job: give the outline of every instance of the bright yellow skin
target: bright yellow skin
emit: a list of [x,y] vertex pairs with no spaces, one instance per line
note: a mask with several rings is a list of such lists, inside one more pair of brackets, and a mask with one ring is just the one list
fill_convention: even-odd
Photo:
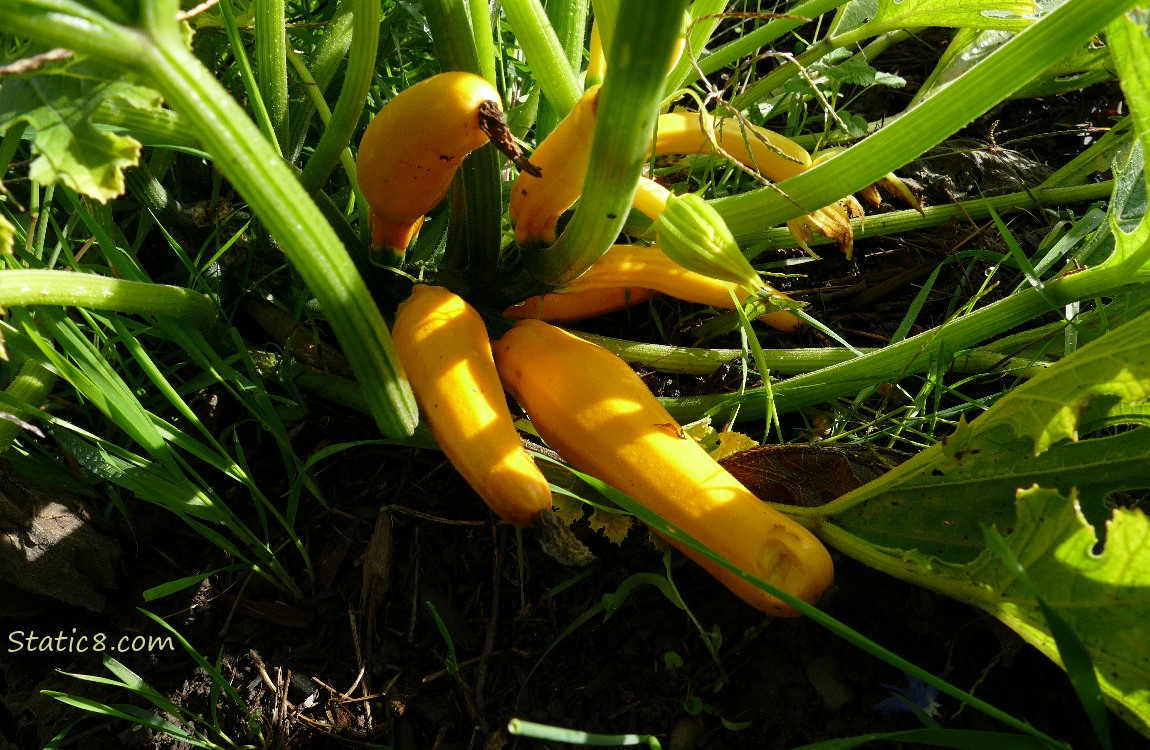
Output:
[[637,287],[612,287],[608,288],[592,288],[569,293],[550,293],[529,298],[521,304],[510,306],[503,313],[505,317],[517,320],[532,318],[554,322],[583,320],[622,310],[646,301],[651,297],[651,290]]
[[[733,304],[728,290],[732,288],[741,303],[753,293],[748,289],[686,269],[671,259],[656,246],[620,245],[613,246],[583,274],[570,284],[557,290],[556,294],[584,292],[588,290],[628,287],[642,287],[688,301],[725,309],[732,309]],[[760,321],[780,331],[793,332],[802,328],[803,322],[789,311],[768,312],[759,317]],[[771,294],[782,299],[789,299],[785,294],[766,287]]]
[[597,111],[599,86],[593,86],[587,90],[571,112],[537,147],[529,160],[543,172],[540,178],[522,172],[513,184],[509,205],[509,218],[514,228],[516,242],[524,248],[551,244],[556,240],[555,228],[560,215],[574,204],[581,193],[589,162]]
[[418,231],[425,214],[443,198],[458,167],[466,155],[488,142],[488,137],[480,127],[479,107],[489,101],[502,111],[498,91],[483,78],[469,73],[445,72],[420,82],[398,94],[379,111],[367,127],[360,143],[357,158],[357,172],[361,189],[369,206],[373,247],[386,248],[401,256]]
[[[814,603],[833,581],[833,565],[827,550],[809,530],[763,503],[686,435],[630,367],[613,353],[541,321],[524,319],[493,346],[496,364],[504,385],[527,411],[535,428],[552,448],[575,467],[603,480],[689,534],[728,561],[807,602]],[[798,611],[669,537],[668,541],[707,570],[744,601],[773,616],[797,616]]]
[[479,314],[461,298],[443,287],[417,284],[408,299],[400,304],[391,335],[401,362],[409,378],[417,402],[431,432],[444,453],[468,483],[499,517],[516,526],[530,526],[542,510],[552,508],[552,495],[547,481],[523,446],[514,425],[495,366],[486,329]]
[[765,128],[748,124],[743,125],[733,118],[718,118],[707,114],[676,112],[661,115],[658,120],[655,142],[652,149],[654,155],[712,153],[722,156],[716,145],[740,163],[759,172],[772,181],[780,181],[801,173],[811,166],[811,156],[806,150],[786,137]]

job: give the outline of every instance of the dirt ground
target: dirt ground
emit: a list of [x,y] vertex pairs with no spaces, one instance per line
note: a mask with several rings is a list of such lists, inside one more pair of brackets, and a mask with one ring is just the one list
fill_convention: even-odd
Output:
[[[519,543],[512,527],[493,523],[475,495],[430,451],[369,447],[349,452],[326,468],[335,513],[317,507],[301,527],[318,572],[303,601],[288,601],[260,579],[238,574],[213,575],[200,587],[145,607],[164,618],[220,669],[258,718],[267,747],[312,748],[392,747],[398,750],[548,746],[541,742],[508,738],[503,730],[511,717],[598,732],[657,734],[666,748],[788,748],[815,741],[920,726],[911,713],[883,713],[875,706],[909,683],[905,676],[804,619],[765,619],[678,555],[673,558],[673,580],[718,653],[716,661],[696,624],[653,587],[638,587],[622,608],[607,618],[595,608],[633,572],[663,572],[662,554],[638,531],[617,547],[584,527],[576,530],[598,557],[586,570],[562,566],[543,553],[529,530]],[[836,584],[822,602],[825,610],[874,640],[999,707],[1082,750],[1098,747],[1064,674],[994,619],[972,608],[897,581],[836,555]],[[11,632],[106,634],[110,644],[123,636],[164,636],[159,626],[136,612],[143,588],[227,563],[165,517],[143,512],[132,536],[118,535],[125,556],[102,614],[60,605],[2,624]],[[136,703],[125,691],[74,680],[61,671],[106,676],[97,653],[69,653],[67,641],[55,652],[0,652],[0,748],[38,748],[82,713],[37,692],[52,689],[115,703]],[[210,678],[176,645],[115,656],[179,706],[210,717],[214,700],[221,724],[238,743],[258,742],[232,701],[213,692]],[[134,729],[122,720],[88,717],[72,728],[65,748],[186,747],[160,734]],[[947,727],[1001,730],[993,721],[942,696],[935,715]],[[365,566],[390,572],[374,618],[367,617],[360,597]],[[346,438],[370,430],[364,420],[317,414],[315,427],[337,425]],[[1120,748],[1146,746],[1145,741],[1116,723]],[[457,679],[447,668],[450,651],[430,608],[445,625],[458,664]]]

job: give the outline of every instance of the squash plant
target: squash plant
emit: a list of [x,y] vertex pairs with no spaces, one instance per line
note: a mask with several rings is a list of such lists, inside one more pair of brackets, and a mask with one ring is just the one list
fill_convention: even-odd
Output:
[[[889,346],[865,353],[845,346],[830,363],[779,380],[780,353],[765,349],[738,307],[746,348],[765,384],[736,393],[662,400],[680,423],[717,414],[776,427],[779,414],[850,397],[862,400],[881,385],[922,373],[936,377],[963,355],[1021,351],[1052,329],[1037,318],[1060,312],[1085,344],[1015,389],[978,417],[891,473],[819,509],[776,508],[830,546],[882,571],[987,609],[1056,660],[1067,660],[1076,636],[1094,662],[1082,693],[1090,704],[1092,684],[1123,719],[1150,736],[1150,667],[1145,660],[1147,560],[1145,515],[1104,505],[1109,492],[1144,488],[1147,382],[1145,287],[1150,252],[1142,155],[1150,132],[1150,96],[1139,72],[1150,66],[1146,16],[1129,0],[976,0],[807,0],[727,46],[704,51],[726,2],[597,2],[566,4],[597,21],[607,62],[576,209],[552,243],[531,250],[506,242],[503,167],[491,146],[474,149],[457,170],[445,210],[424,228],[403,272],[433,278],[497,321],[506,307],[578,282],[625,232],[640,234],[646,227],[630,215],[659,117],[688,88],[706,104],[715,93],[700,80],[803,26],[802,17],[834,13],[806,51],[764,76],[714,115],[786,113],[790,127],[807,111],[825,112],[823,131],[806,144],[855,143],[777,182],[707,201],[707,220],[720,223],[751,262],[767,247],[794,246],[780,225],[848,197],[902,167],[1001,101],[1021,92],[1058,90],[1068,72],[1099,75],[1096,35],[1122,85],[1133,118],[1082,160],[1118,159],[1115,181],[1088,186],[1062,172],[1026,194],[902,213],[850,227],[863,237],[939,224],[959,211],[988,217],[1009,207],[1111,198],[1110,211],[1049,257],[1014,256],[1027,284],[994,304],[962,311],[944,324],[910,337],[911,313]],[[90,280],[52,266],[40,228],[0,218],[0,246],[22,245],[0,276],[0,305],[14,310],[3,329],[7,345],[24,364],[4,403],[20,419],[50,421],[62,445],[94,447],[86,456],[109,481],[143,497],[181,497],[167,506],[200,533],[292,594],[300,591],[262,530],[249,528],[180,459],[194,454],[249,490],[268,525],[281,525],[306,563],[304,546],[292,532],[298,489],[285,508],[267,498],[134,343],[140,330],[118,317],[95,326],[128,350],[191,428],[187,433],[141,408],[128,384],[57,306],[161,316],[156,328],[192,353],[194,364],[240,391],[260,386],[205,343],[213,297],[152,283],[100,210],[84,203],[114,199],[136,173],[142,141],[203,153],[245,201],[264,236],[274,238],[329,322],[358,385],[351,393],[389,439],[418,444],[416,400],[384,319],[410,282],[371,263],[368,212],[349,152],[372,78],[380,24],[378,2],[351,0],[310,70],[283,43],[283,5],[255,2],[258,77],[240,60],[251,116],[189,49],[186,30],[218,22],[243,49],[231,0],[203,18],[182,19],[176,0],[8,0],[0,5],[0,27],[43,48],[70,48],[78,60],[38,56],[0,85],[0,164],[31,140],[31,178],[70,200],[110,264],[95,294]],[[835,56],[864,44],[852,70],[907,29],[958,28],[927,93],[881,126],[833,111],[809,70],[853,71]],[[537,0],[503,0],[503,13],[531,72],[532,92],[506,113],[513,132],[555,133],[592,80],[580,82],[584,25],[567,19],[552,25]],[[1051,745],[1056,742],[851,632],[794,596],[746,572],[614,488],[603,488],[618,504],[694,553],[924,681]],[[424,0],[422,6],[444,70],[461,71],[511,89],[493,65],[495,45],[482,1]],[[288,61],[302,78],[329,82],[346,49],[348,64],[334,109],[320,96],[310,101],[329,127],[299,170],[301,138],[284,103]],[[58,375],[124,431],[130,448],[36,413]],[[342,210],[323,189],[338,162],[353,179]],[[714,351],[651,359],[668,368],[714,361]],[[666,61],[682,28],[682,10],[690,13],[684,55],[668,73]],[[285,431],[268,399],[257,395],[256,411],[277,436]],[[1002,32],[994,53],[979,60],[973,50],[985,30]],[[1076,317],[1077,304],[1108,299],[1091,314]],[[615,341],[607,346],[630,358],[636,343]],[[38,106],[46,90],[67,107]]]

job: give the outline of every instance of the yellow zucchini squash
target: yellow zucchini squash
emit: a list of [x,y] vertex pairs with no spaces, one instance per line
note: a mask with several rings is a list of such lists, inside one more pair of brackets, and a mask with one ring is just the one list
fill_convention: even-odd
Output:
[[[728,290],[733,289],[740,302],[744,302],[753,293],[746,288],[692,271],[680,265],[670,258],[658,246],[647,246],[618,244],[613,246],[579,277],[558,292],[565,293],[582,292],[593,289],[632,287],[642,287],[687,301],[732,310],[733,304]],[[780,310],[759,315],[760,321],[780,331],[793,332],[802,328],[803,322],[790,311]],[[767,287],[771,295],[785,300],[789,299],[785,294]]]
[[461,298],[443,287],[418,284],[398,309],[391,333],[397,352],[410,381],[417,402],[431,432],[448,459],[483,500],[501,518],[517,526],[530,526],[542,510],[552,508],[550,486],[523,446],[514,425],[493,360],[489,337],[480,315]]
[[422,81],[400,92],[377,113],[364,132],[357,154],[357,174],[362,192],[369,206],[373,247],[386,248],[401,257],[420,228],[424,215],[443,198],[457,169],[466,155],[488,142],[491,121],[501,122],[502,107],[498,91],[482,77],[465,72],[444,72]]
[[516,242],[524,248],[551,244],[556,240],[555,229],[559,216],[579,199],[587,171],[596,120],[600,86],[589,87],[571,111],[537,147],[531,156],[531,161],[542,173],[542,177],[521,172],[513,184],[509,204],[509,218],[514,230]]
[[[687,435],[624,361],[605,349],[539,320],[522,320],[492,346],[497,368],[504,385],[526,410],[539,434],[569,463],[624,492],[733,564],[812,604],[833,582],[833,565],[828,551],[810,531],[758,499]],[[671,538],[667,540],[713,575],[736,595],[764,612],[780,616],[797,616],[796,610]]]
[[503,313],[505,317],[516,320],[534,318],[554,322],[583,320],[622,310],[648,300],[651,296],[651,290],[637,287],[610,287],[589,289],[569,293],[555,292],[529,298],[522,303],[508,307]]
[[770,180],[777,182],[799,174],[811,166],[812,157],[803,147],[778,133],[759,126],[744,124],[733,118],[720,118],[712,115],[688,112],[675,112],[659,115],[655,139],[650,152],[655,155],[713,153],[718,156],[728,155],[747,167],[757,170]]

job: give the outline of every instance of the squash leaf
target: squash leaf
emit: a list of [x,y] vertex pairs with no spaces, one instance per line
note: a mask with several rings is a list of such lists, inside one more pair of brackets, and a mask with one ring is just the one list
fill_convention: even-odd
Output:
[[634,524],[634,518],[628,514],[619,512],[610,512],[595,508],[588,518],[590,528],[600,533],[610,541],[620,546]]
[[115,77],[111,72],[92,62],[82,61],[71,64],[47,66],[23,75],[6,76],[0,86],[0,133],[22,120],[34,131],[33,153],[34,157],[28,176],[42,184],[61,182],[78,193],[104,203],[122,194],[125,189],[123,170],[138,164],[141,145],[136,139],[99,128],[91,122],[91,114],[106,99],[117,99],[129,107],[145,110],[158,110],[161,103],[160,95],[153,90]]
[[[1142,731],[1150,734],[1150,523],[1140,510],[1110,510],[1106,498],[1120,489],[1149,489],[1150,426],[1123,426],[1100,435],[1078,435],[1079,417],[1092,404],[1144,405],[1150,397],[1150,314],[1145,313],[1087,345],[1010,394],[970,424],[963,423],[948,438],[876,480],[811,513],[823,517],[820,536],[839,550],[887,573],[986,609],[1056,660],[1057,652],[1036,600],[1019,585],[1000,558],[986,550],[980,524],[991,524],[1000,530],[1050,605],[1068,622],[1089,650],[1109,706]],[[1116,234],[1120,253],[1125,242],[1147,241],[1149,222],[1134,235]]]
[[553,496],[553,509],[558,518],[565,524],[569,526],[583,518],[585,510],[585,504],[577,497],[573,495],[562,493],[555,493]]

